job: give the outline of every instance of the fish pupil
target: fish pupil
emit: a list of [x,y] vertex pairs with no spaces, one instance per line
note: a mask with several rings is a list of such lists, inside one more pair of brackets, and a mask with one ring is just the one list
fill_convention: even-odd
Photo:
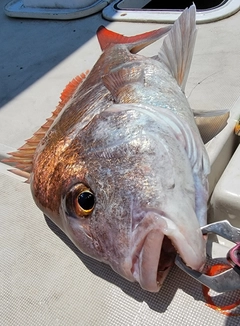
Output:
[[94,195],[90,192],[82,192],[78,197],[78,202],[81,208],[86,211],[91,210],[93,207],[95,202]]

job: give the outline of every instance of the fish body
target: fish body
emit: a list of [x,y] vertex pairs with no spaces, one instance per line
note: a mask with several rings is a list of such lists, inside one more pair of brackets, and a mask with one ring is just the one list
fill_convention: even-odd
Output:
[[[96,64],[87,76],[83,75],[68,85],[65,97],[56,114],[48,124],[49,129],[36,147],[32,160],[28,154],[30,181],[33,197],[38,207],[62,229],[82,252],[96,259],[111,265],[115,271],[130,281],[137,281],[143,289],[154,292],[159,290],[173,261],[176,249],[188,266],[200,270],[205,262],[205,244],[199,226],[206,224],[206,216],[208,192],[207,176],[209,172],[209,161],[190,107],[184,93],[184,89],[189,70],[196,36],[195,17],[195,5],[184,11],[171,29],[167,28],[128,38],[113,33],[101,28],[98,35],[103,52]],[[149,58],[137,54],[138,50],[168,33],[157,56]],[[21,153],[32,152],[38,137],[42,137],[40,131],[23,148]]]

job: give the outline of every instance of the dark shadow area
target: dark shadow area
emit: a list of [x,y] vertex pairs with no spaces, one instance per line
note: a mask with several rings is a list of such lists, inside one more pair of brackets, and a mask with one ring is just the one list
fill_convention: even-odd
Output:
[[[184,9],[192,5],[193,1],[189,0],[181,0],[183,1],[175,0],[167,0],[163,1],[153,0],[143,7],[143,9]],[[216,7],[226,2],[226,0],[195,0],[194,2],[198,10],[204,10]]]
[[125,293],[139,302],[146,302],[151,309],[160,313],[166,312],[178,289],[180,288],[191,296],[196,300],[200,301],[204,301],[200,284],[196,283],[192,278],[186,275],[178,268],[175,265],[170,272],[161,289],[158,293],[152,293],[145,291],[136,283],[132,283],[126,280],[112,270],[111,267],[92,258],[91,258],[80,252],[67,236],[45,215],[45,220],[49,228],[72,250],[89,270],[95,275],[119,287]]
[[[19,94],[57,65],[63,60],[80,47],[96,34],[96,30],[103,22],[100,12],[92,16],[76,20],[64,21],[25,19],[10,18],[5,15],[2,7],[10,0],[1,2],[1,11],[0,18],[1,22],[0,37],[0,69],[1,73],[0,94],[0,108]],[[79,69],[76,74],[81,73],[81,58],[79,58]]]

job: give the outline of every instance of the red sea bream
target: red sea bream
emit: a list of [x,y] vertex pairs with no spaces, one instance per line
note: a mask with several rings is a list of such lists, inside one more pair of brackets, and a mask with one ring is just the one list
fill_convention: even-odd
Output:
[[[118,273],[130,281],[137,281],[143,289],[154,292],[159,290],[174,260],[176,250],[187,265],[196,270],[201,270],[205,262],[205,243],[199,227],[206,223],[208,188],[207,176],[210,168],[207,154],[194,119],[194,115],[184,94],[184,90],[191,63],[196,35],[195,16],[195,5],[185,10],[173,26],[130,37],[126,37],[101,27],[98,31],[98,37],[103,53],[89,73],[80,75],[70,83],[62,94],[61,102],[47,123],[37,131],[31,139],[8,159],[28,175],[33,197],[37,205],[56,225],[60,227],[83,253],[108,264]],[[145,57],[136,52],[162,37],[165,37],[159,52],[152,57]]]

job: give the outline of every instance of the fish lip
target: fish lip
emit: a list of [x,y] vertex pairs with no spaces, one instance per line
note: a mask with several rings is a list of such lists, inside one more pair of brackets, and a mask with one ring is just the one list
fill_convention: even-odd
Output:
[[143,240],[138,243],[135,249],[134,253],[132,257],[132,263],[131,272],[134,280],[138,282],[143,289],[152,292],[158,292],[160,289],[174,262],[176,251],[172,244],[168,243],[170,248],[167,252],[168,259],[166,259],[166,251],[164,248],[164,242],[167,238],[159,227],[155,229],[152,229],[147,232]]
[[131,276],[134,280],[138,282],[143,289],[152,292],[158,292],[168,272],[167,270],[161,272],[158,270],[162,249],[162,244],[164,236],[160,226],[152,219],[156,220],[156,217],[160,217],[165,213],[152,209],[151,212],[144,210],[144,217],[137,224],[133,225],[132,236],[132,243],[131,247],[132,251],[131,260]]
[[[169,251],[171,263],[166,268],[166,270],[159,270],[161,262],[161,256],[164,252],[162,244],[163,245],[164,238],[168,238],[170,240],[175,253],[179,252],[183,254],[182,257],[185,262],[186,252],[191,251],[191,258],[194,254],[194,251],[191,247],[191,245],[179,230],[177,226],[164,213],[155,211],[147,212],[139,224],[134,228],[132,236],[132,252],[131,259],[132,263],[130,272],[135,281],[137,281],[143,289],[152,292],[158,292],[162,285],[171,267],[174,263],[175,254]],[[180,235],[180,239],[175,240],[175,235],[170,234],[165,225],[167,219],[169,220],[177,230],[178,233],[176,237]],[[195,266],[188,265],[192,268],[198,270],[202,267],[201,259]],[[180,246],[179,242],[183,243],[184,240],[184,246]],[[187,247],[183,249],[182,247]]]
[[159,273],[158,269],[162,248],[162,242],[165,235],[158,229],[156,230],[150,230],[146,235],[142,242],[141,241],[140,247],[134,254],[132,261],[132,265],[131,272],[134,278],[140,285],[143,289],[152,292],[158,292],[163,282],[162,277],[165,278],[166,271]]

